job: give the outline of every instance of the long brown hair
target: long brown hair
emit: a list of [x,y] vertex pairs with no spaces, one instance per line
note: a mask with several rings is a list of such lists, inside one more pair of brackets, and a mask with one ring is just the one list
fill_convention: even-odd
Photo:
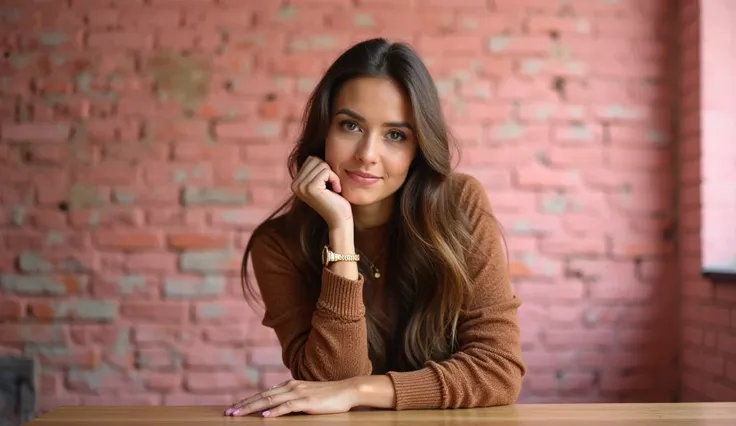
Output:
[[[292,180],[309,155],[325,159],[325,143],[331,118],[332,102],[342,85],[351,78],[362,76],[387,77],[398,83],[410,98],[415,121],[418,149],[405,182],[397,192],[391,221],[395,231],[389,233],[388,247],[389,271],[386,277],[387,293],[400,317],[394,330],[395,340],[390,342],[383,341],[387,325],[367,306],[367,322],[369,353],[374,363],[396,370],[412,370],[421,368],[426,361],[446,359],[456,348],[457,325],[462,306],[470,293],[471,278],[468,273],[466,256],[471,247],[471,226],[457,205],[457,195],[449,180],[452,170],[451,137],[444,119],[437,91],[429,72],[410,46],[400,43],[390,43],[384,39],[372,39],[354,45],[337,58],[319,82],[308,100],[298,142],[288,158],[288,167]],[[319,253],[328,236],[326,222],[301,200],[293,197],[278,208],[265,222],[255,229],[246,247],[242,262],[241,277],[247,300],[258,297],[248,277],[247,264],[253,240],[270,220],[279,215],[292,223],[298,231],[303,256],[318,283],[321,266]],[[386,356],[390,346],[397,355],[396,359]]]

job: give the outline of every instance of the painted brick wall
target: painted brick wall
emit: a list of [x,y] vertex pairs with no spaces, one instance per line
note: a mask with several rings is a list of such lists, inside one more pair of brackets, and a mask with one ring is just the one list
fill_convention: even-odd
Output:
[[385,0],[303,0],[289,2],[250,0],[70,0],[53,2],[5,0],[0,8],[2,58],[0,145],[0,292],[0,344],[2,351],[37,355],[42,363],[41,410],[60,404],[224,404],[285,378],[275,340],[243,302],[236,273],[248,231],[276,205],[287,188],[284,160],[294,138],[303,102],[325,66],[350,43],[378,34],[414,42],[435,75],[451,124],[463,148],[461,167],[482,179],[506,231],[516,291],[526,300],[521,313],[525,358],[530,368],[520,401],[637,401],[674,400],[677,390],[676,276],[674,242],[673,102],[671,50],[675,11],[667,0],[465,0],[461,1],[415,0],[394,4]]
[[[680,272],[682,279],[682,336],[681,353],[682,373],[681,396],[683,400],[709,400],[736,401],[736,279],[714,280],[701,276],[702,265],[717,266],[713,260],[726,259],[724,250],[729,248],[721,243],[728,241],[729,231],[734,229],[736,197],[729,200],[729,192],[733,198],[736,185],[736,147],[733,143],[736,133],[733,125],[736,114],[736,90],[730,70],[736,69],[733,37],[736,20],[736,6],[728,0],[704,2],[687,1],[683,4],[681,20],[682,31],[681,68],[682,118],[679,155],[681,192],[679,201],[681,246],[679,253]],[[718,220],[718,213],[725,213],[731,220],[723,220],[720,227],[716,221],[704,226],[705,220]],[[706,246],[714,252],[705,257]],[[735,243],[730,248],[732,254],[736,248]]]

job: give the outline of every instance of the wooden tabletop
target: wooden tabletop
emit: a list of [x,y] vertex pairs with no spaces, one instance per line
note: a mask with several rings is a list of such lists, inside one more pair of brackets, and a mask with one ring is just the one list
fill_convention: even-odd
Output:
[[257,416],[249,417],[225,417],[221,406],[146,406],[88,406],[60,407],[27,423],[28,426],[53,426],[86,425],[124,426],[143,425],[161,426],[165,425],[192,426],[251,424],[288,425],[306,426],[331,424],[372,425],[405,425],[409,424],[438,425],[487,425],[580,426],[601,424],[605,426],[642,426],[646,425],[669,426],[732,426],[736,425],[736,402],[732,403],[608,404],[525,404],[479,409],[408,411],[361,411],[330,415],[306,415],[302,414],[266,419]]

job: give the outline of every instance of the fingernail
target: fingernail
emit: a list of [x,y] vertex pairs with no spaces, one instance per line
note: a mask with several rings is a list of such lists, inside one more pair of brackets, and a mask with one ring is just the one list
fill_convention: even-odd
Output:
[[237,409],[233,411],[232,414],[232,415],[236,415],[239,414],[240,410]]
[[225,410],[225,415],[229,415],[231,414],[233,410],[232,408],[229,408]]
[[270,411],[265,411],[261,414],[265,417],[268,417],[270,415]]

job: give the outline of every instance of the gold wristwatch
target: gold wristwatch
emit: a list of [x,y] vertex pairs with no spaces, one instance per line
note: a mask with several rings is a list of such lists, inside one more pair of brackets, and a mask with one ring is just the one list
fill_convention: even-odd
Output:
[[334,252],[330,250],[328,246],[324,246],[322,253],[322,262],[324,266],[327,266],[329,263],[341,261],[351,261],[358,262],[360,259],[360,255],[356,254],[339,254]]

